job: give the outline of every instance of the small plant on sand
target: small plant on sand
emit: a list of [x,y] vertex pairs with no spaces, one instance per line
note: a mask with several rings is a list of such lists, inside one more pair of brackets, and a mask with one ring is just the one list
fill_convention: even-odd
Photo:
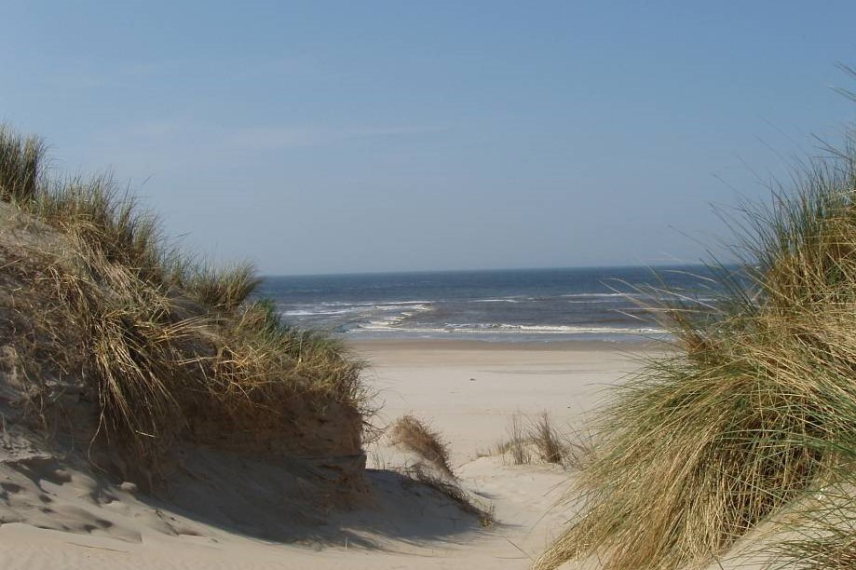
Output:
[[388,429],[389,440],[392,445],[399,446],[414,453],[423,460],[402,469],[402,473],[415,482],[430,488],[451,500],[463,511],[476,516],[483,527],[493,526],[494,521],[493,508],[471,493],[465,490],[451,468],[448,445],[438,431],[431,428],[424,422],[411,415],[405,415],[394,422]]
[[496,452],[504,458],[509,456],[513,465],[518,465],[529,464],[532,460],[531,443],[525,432],[522,418],[520,414],[513,414],[508,431],[508,438],[497,445]]
[[410,415],[405,415],[392,424],[389,430],[390,441],[394,445],[399,445],[415,453],[448,477],[455,479],[450,463],[448,445],[437,431],[430,428],[422,421]]
[[527,422],[521,414],[513,414],[508,432],[509,437],[495,448],[498,455],[510,458],[512,465],[530,464],[536,461],[555,464],[572,469],[580,469],[589,462],[591,452],[591,438],[575,430],[569,430],[569,433],[563,434],[556,428],[549,414],[545,412],[536,419]]
[[553,425],[548,414],[544,412],[533,425],[530,431],[530,438],[534,443],[538,451],[541,460],[548,463],[563,464],[567,453],[567,446],[562,442],[559,434]]
[[[597,556],[608,569],[697,567],[711,561],[765,519],[802,500],[818,488],[851,472],[853,463],[842,450],[852,447],[856,410],[856,318],[856,151],[850,146],[810,166],[804,174],[795,178],[798,188],[791,196],[777,191],[771,207],[749,209],[743,223],[742,267],[738,276],[721,267],[716,272],[723,298],[706,306],[664,306],[658,313],[674,334],[677,354],[652,359],[640,374],[619,390],[614,404],[602,414],[597,434],[596,455],[577,486],[587,502],[567,530],[536,564],[539,569],[556,568],[567,560]],[[813,568],[838,568],[851,550],[850,534],[829,532],[790,548],[792,552],[829,554],[830,558]],[[846,536],[835,551],[824,541]]]

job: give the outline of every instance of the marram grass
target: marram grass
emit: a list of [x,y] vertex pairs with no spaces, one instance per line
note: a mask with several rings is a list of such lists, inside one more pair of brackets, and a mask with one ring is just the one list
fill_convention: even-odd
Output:
[[[659,314],[675,335],[677,354],[653,358],[635,378],[617,392],[613,405],[602,413],[594,457],[575,488],[585,497],[585,506],[563,534],[535,563],[540,570],[558,567],[567,560],[596,557],[604,568],[617,570],[698,568],[706,566],[761,522],[812,495],[822,483],[853,466],[841,450],[853,445],[856,422],[856,180],[853,167],[856,154],[848,150],[811,165],[790,196],[778,192],[771,207],[748,210],[741,225],[744,277],[736,279],[723,270],[718,272],[722,298],[709,306],[660,307]],[[836,527],[789,543],[785,551],[796,558],[811,553],[819,562],[809,568],[853,568],[853,534]],[[826,542],[836,540],[840,547],[831,550]]]
[[25,201],[31,199],[36,193],[44,161],[44,145],[37,137],[24,138],[6,128],[0,128],[0,199],[7,201],[12,200],[18,200]]
[[[151,472],[180,440],[216,442],[236,436],[247,451],[268,449],[276,439],[282,448],[320,456],[335,448],[338,438],[351,453],[357,452],[367,400],[360,375],[362,366],[338,341],[310,331],[297,330],[281,323],[271,304],[251,298],[259,279],[248,264],[221,270],[197,262],[164,244],[156,217],[139,209],[127,193],[118,192],[110,177],[60,180],[46,177],[42,144],[37,139],[20,137],[6,127],[0,130],[0,199],[19,212],[25,226],[42,225],[31,235],[58,235],[56,240],[1,243],[0,302],[2,344],[9,343],[23,364],[23,388],[30,410],[47,424],[64,414],[50,414],[51,405],[74,397],[93,408],[91,440],[119,450],[125,465],[137,465],[142,472]],[[314,426],[332,422],[346,432],[314,438]]]

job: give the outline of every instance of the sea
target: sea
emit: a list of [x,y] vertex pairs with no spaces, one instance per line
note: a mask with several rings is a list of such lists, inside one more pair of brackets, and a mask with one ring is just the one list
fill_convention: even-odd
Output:
[[703,266],[569,268],[292,276],[266,276],[257,292],[274,302],[284,322],[300,327],[320,330],[349,339],[463,339],[493,342],[521,342],[598,341],[626,343],[665,339],[669,336],[646,307],[673,301],[704,304],[714,299],[716,291],[711,289],[710,270]]

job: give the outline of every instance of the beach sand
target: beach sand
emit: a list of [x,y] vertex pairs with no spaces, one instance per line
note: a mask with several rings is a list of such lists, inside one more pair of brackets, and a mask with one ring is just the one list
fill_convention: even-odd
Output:
[[[368,476],[372,491],[356,510],[309,513],[291,505],[283,509],[295,539],[294,543],[268,542],[224,524],[212,525],[194,514],[191,496],[184,502],[192,508],[182,511],[135,494],[132,489],[110,488],[74,471],[34,462],[18,480],[0,472],[0,481],[6,501],[5,520],[17,520],[0,526],[0,569],[105,568],[179,569],[370,568],[527,568],[568,519],[571,507],[559,503],[574,473],[554,465],[511,465],[490,451],[507,436],[513,415],[533,420],[546,411],[560,431],[585,432],[588,414],[626,374],[638,367],[644,350],[606,344],[574,343],[523,345],[452,341],[369,341],[352,344],[354,351],[371,363],[366,377],[381,407],[373,423],[379,429],[403,414],[415,414],[443,434],[451,449],[451,462],[465,489],[493,508],[497,524],[485,529],[437,495],[415,490],[399,474],[373,469]],[[381,440],[367,445],[370,468],[394,466],[401,456]],[[236,466],[233,479],[234,509],[251,499],[252,485]]]
[[451,444],[453,464],[461,464],[505,439],[513,415],[520,414],[534,419],[545,411],[560,426],[583,427],[585,413],[595,408],[608,394],[608,388],[639,365],[639,357],[647,352],[631,346],[592,342],[574,342],[533,344],[492,343],[473,341],[418,341],[400,340],[354,343],[355,350],[373,365],[369,373],[369,384],[378,390],[378,399],[383,403],[377,421],[382,424],[404,414],[411,413],[426,420],[445,435]]

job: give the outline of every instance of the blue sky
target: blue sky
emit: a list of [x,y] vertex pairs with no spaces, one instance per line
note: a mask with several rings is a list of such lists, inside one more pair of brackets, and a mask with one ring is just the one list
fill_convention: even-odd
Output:
[[40,134],[50,145],[56,173],[98,172],[107,168],[162,217],[168,234],[199,254],[218,261],[253,259],[263,272],[279,274],[694,262],[729,233],[710,206],[767,197],[766,182],[787,176],[795,157],[817,153],[814,135],[835,142],[856,110],[835,88],[856,89],[856,81],[835,66],[856,63],[856,2],[572,2],[427,1],[349,2],[46,2],[7,2],[0,28],[0,119],[21,131]]

